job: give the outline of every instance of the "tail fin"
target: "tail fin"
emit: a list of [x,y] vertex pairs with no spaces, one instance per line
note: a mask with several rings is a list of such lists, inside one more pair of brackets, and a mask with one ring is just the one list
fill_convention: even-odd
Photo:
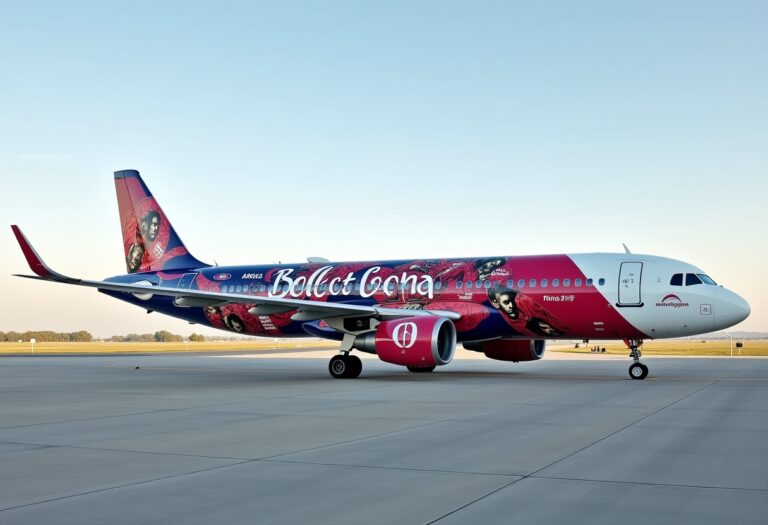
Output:
[[123,170],[114,173],[123,239],[125,257],[128,273],[152,271],[190,269],[210,266],[201,262],[190,254],[136,170]]

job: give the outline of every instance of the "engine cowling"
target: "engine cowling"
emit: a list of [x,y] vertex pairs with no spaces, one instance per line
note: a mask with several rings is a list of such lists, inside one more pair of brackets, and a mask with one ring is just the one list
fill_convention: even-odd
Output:
[[543,357],[545,350],[545,340],[525,340],[498,339],[494,340],[477,342],[468,342],[462,343],[465,349],[482,352],[489,358],[497,360],[517,362],[538,360]]
[[403,366],[422,367],[431,367],[448,364],[452,360],[456,345],[456,331],[452,322],[448,319],[437,316],[420,316],[381,322],[374,331],[359,336],[355,339],[354,346],[363,351],[377,354],[382,361]]

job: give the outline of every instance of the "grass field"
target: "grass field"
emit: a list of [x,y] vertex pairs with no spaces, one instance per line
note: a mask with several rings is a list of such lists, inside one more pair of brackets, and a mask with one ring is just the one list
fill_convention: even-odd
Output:
[[[295,350],[311,347],[323,347],[334,348],[339,346],[337,342],[312,339],[296,340],[280,340],[278,344],[274,339],[255,339],[251,341],[228,341],[161,343],[151,342],[122,343],[102,342],[76,343],[35,343],[34,348],[34,353],[46,354],[121,353],[206,352],[220,352],[246,350],[272,350],[276,349]],[[32,348],[29,342],[22,343],[0,343],[0,354],[32,354]]]
[[[261,351],[278,349],[287,351],[319,347],[338,348],[339,342],[312,339],[290,340],[283,339],[276,343],[274,339],[256,339],[249,341],[243,341],[159,343],[116,343],[102,342],[80,343],[36,343],[34,352],[41,354],[163,353],[168,352],[221,352],[246,350]],[[731,356],[729,340],[706,341],[694,340],[660,340],[646,342],[642,348],[643,355],[716,356]],[[742,349],[736,348],[734,340],[733,356],[768,356],[768,340],[746,340]],[[32,354],[30,342],[22,343],[0,343],[0,354]],[[598,344],[593,342],[587,345],[582,344],[577,348],[550,345],[548,351],[590,354],[592,347]],[[600,348],[605,348],[607,354],[629,354],[624,343],[607,341],[598,343]]]
[[[676,340],[664,340],[648,341],[644,343],[641,349],[643,355],[649,356],[658,355],[703,356],[731,356],[731,349],[729,340],[714,340],[710,341],[696,340]],[[583,353],[591,353],[592,346],[598,346],[605,349],[607,354],[614,354],[629,355],[629,349],[621,342],[606,341],[604,342],[591,342],[587,345],[581,344],[579,348],[558,348],[557,350],[562,352]],[[733,355],[746,357],[753,356],[768,356],[768,340],[745,340],[741,349],[736,347],[736,341],[733,342]]]

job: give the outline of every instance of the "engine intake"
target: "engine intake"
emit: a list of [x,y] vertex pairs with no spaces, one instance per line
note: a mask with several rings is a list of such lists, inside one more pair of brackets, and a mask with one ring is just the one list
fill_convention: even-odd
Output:
[[497,360],[517,362],[538,360],[543,357],[545,350],[545,340],[525,340],[497,339],[495,340],[476,342],[464,342],[463,345],[465,349],[474,351],[483,352],[488,358]]
[[456,345],[456,331],[452,322],[448,319],[437,316],[420,316],[381,322],[374,331],[358,336],[354,342],[354,347],[362,351],[377,354],[382,361],[403,366],[424,367],[430,367],[447,364],[452,360]]

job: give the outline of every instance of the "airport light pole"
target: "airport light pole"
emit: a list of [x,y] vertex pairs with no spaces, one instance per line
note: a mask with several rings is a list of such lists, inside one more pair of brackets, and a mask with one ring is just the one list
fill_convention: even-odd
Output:
[[722,331],[720,332],[724,334],[729,337],[730,351],[730,356],[733,357],[733,339],[732,335],[724,331]]

